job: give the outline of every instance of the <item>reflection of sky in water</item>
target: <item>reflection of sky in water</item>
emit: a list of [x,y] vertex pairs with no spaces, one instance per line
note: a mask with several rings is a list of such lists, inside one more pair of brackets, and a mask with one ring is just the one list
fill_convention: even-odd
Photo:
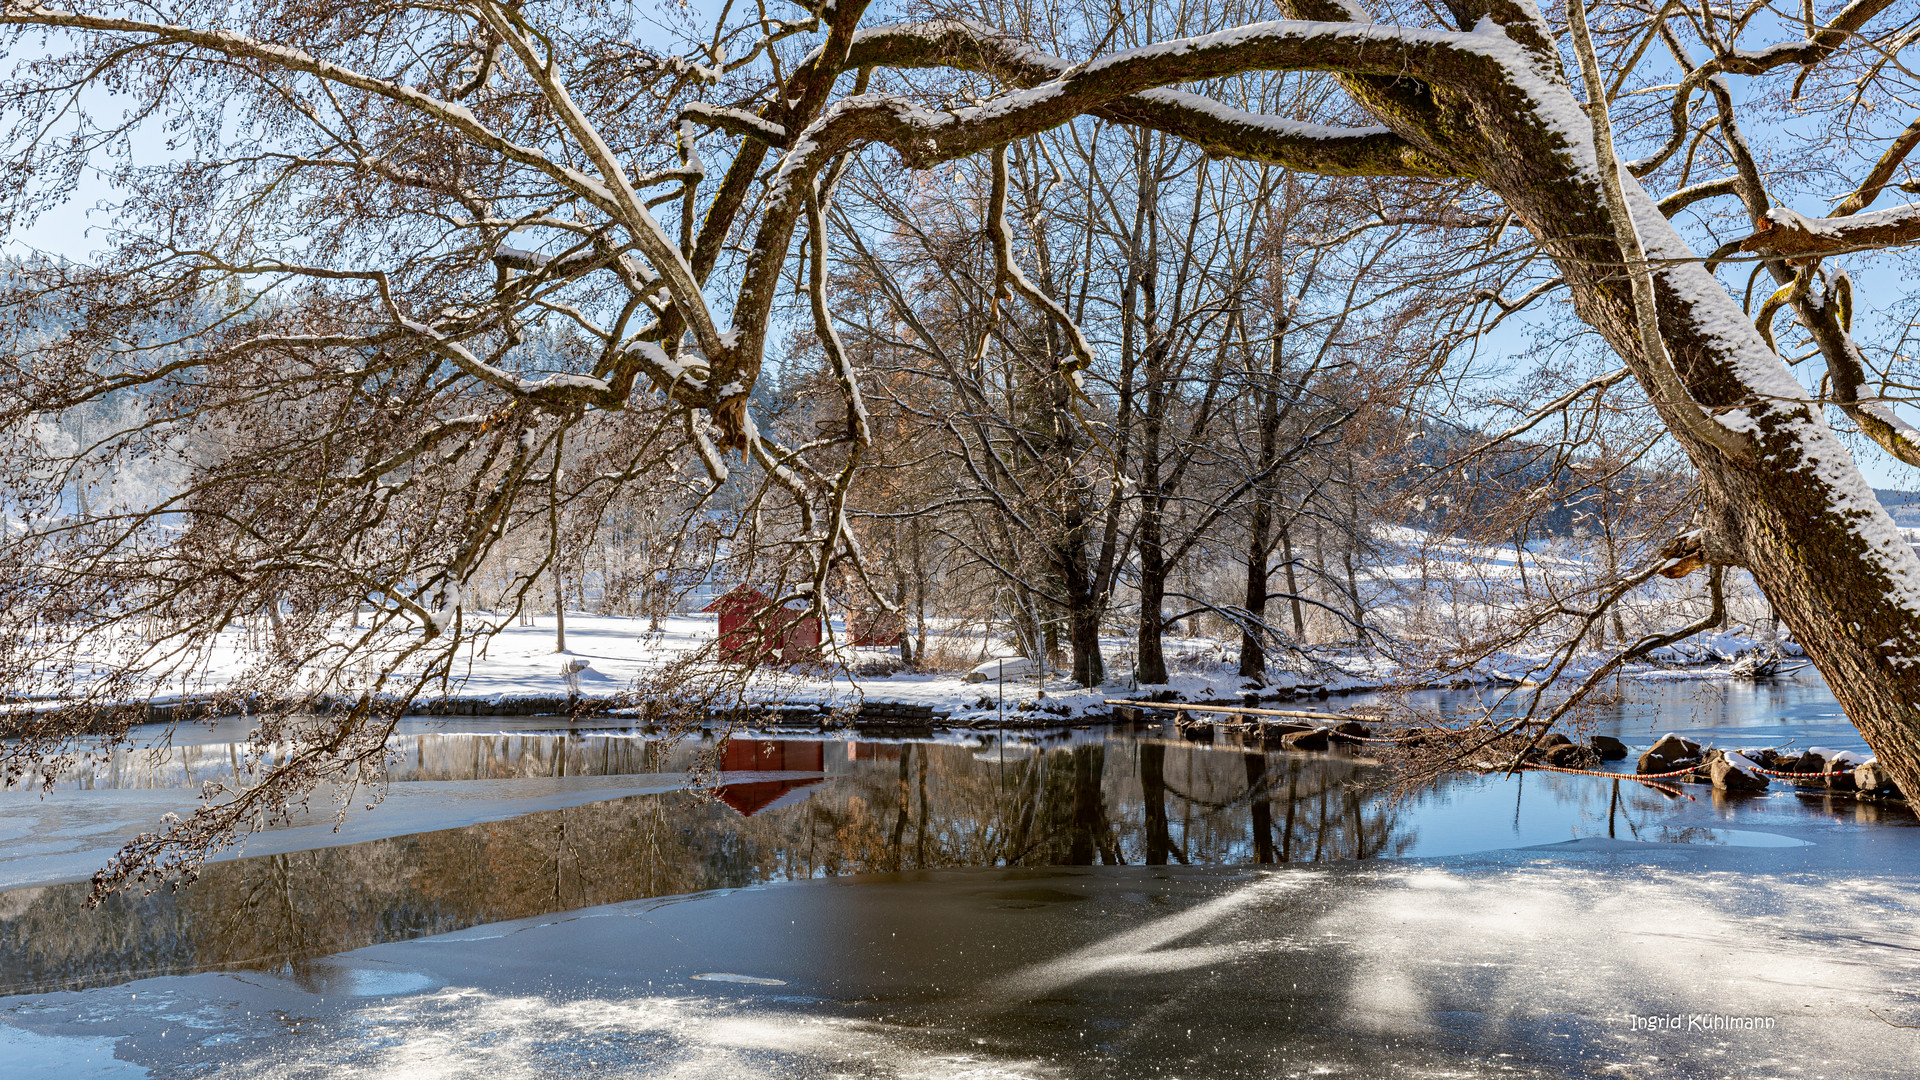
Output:
[[[1768,847],[1797,847],[1806,841],[1749,829],[1731,829],[1698,822],[1673,822],[1668,817],[1686,811],[1673,798],[1634,782],[1620,781],[1618,802],[1614,797],[1614,781],[1529,771],[1510,778],[1498,775],[1458,777],[1410,801],[1402,816],[1416,837],[1400,854],[1411,857],[1432,857],[1601,837],[1625,841]],[[1761,799],[1780,805],[1765,820],[1827,812],[1802,803],[1802,798],[1782,790]],[[1759,818],[1755,799],[1727,804],[1728,820]],[[1696,784],[1682,787],[1697,799],[1713,797]]]
[[[1623,680],[1601,688],[1597,704],[1585,711],[1584,731],[1611,735],[1642,748],[1668,732],[1721,745],[1760,747],[1796,741],[1799,746],[1822,744],[1837,749],[1865,750],[1865,744],[1816,673],[1809,669],[1795,677],[1756,681],[1682,678],[1646,681]],[[1406,695],[1403,703],[1427,711],[1446,713],[1493,706],[1499,715],[1524,707],[1526,690],[1510,693],[1501,688],[1477,688],[1459,691],[1424,691]],[[1354,695],[1347,701],[1384,702],[1380,695]]]

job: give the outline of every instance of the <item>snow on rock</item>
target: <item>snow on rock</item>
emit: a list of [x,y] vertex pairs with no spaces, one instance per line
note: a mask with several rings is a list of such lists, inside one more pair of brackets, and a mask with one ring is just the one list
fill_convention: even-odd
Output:
[[1808,748],[1807,753],[1819,755],[1827,764],[1830,770],[1839,770],[1854,767],[1876,760],[1875,758],[1852,751],[1837,751],[1824,747],[1817,746]]

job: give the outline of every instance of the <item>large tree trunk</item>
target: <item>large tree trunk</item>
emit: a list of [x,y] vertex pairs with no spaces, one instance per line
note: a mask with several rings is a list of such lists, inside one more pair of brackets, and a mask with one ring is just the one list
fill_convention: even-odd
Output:
[[1649,359],[1642,354],[1625,283],[1606,277],[1605,258],[1620,259],[1617,247],[1588,255],[1593,235],[1608,235],[1609,225],[1594,221],[1597,198],[1588,204],[1584,221],[1571,198],[1555,198],[1546,184],[1509,198],[1536,228],[1573,285],[1576,309],[1628,361],[1699,472],[1702,485],[1703,558],[1709,563],[1745,566],[1826,680],[1848,716],[1907,795],[1920,796],[1920,565],[1826,420],[1823,406],[1812,402],[1780,358],[1766,346],[1731,296],[1709,276],[1636,184],[1628,192],[1651,259],[1662,260],[1656,276],[1662,334],[1688,392],[1713,422],[1745,430],[1753,447],[1735,458],[1696,436],[1678,410],[1696,408],[1693,402],[1660,400]]
[[[1264,679],[1266,668],[1263,627],[1267,600],[1273,505],[1276,485],[1269,479],[1254,487],[1247,564],[1245,604],[1251,623],[1243,628],[1239,672],[1242,677]],[[1260,447],[1255,467],[1257,474],[1270,474],[1278,458],[1279,404],[1280,393],[1278,383],[1282,365],[1282,341],[1286,323],[1282,318],[1277,323],[1271,348],[1267,384],[1261,394],[1259,421]],[[1297,600],[1294,611],[1295,621],[1300,622]],[[1290,592],[1292,568],[1289,561]]]
[[1168,677],[1162,648],[1163,612],[1168,568],[1163,535],[1163,518],[1166,501],[1160,466],[1161,438],[1165,410],[1164,373],[1157,362],[1162,350],[1157,345],[1149,350],[1147,408],[1142,427],[1140,520],[1137,525],[1136,550],[1139,560],[1138,681],[1150,684],[1166,683]]
[[[1619,353],[1701,475],[1704,559],[1747,568],[1824,677],[1852,721],[1907,796],[1920,800],[1920,560],[1902,538],[1816,402],[1626,170],[1619,174],[1656,288],[1659,331],[1673,365],[1644,351],[1623,254],[1603,189],[1595,147],[1549,27],[1533,7],[1502,0],[1449,0],[1449,9],[1463,30],[1498,23],[1511,52],[1455,53],[1451,85],[1418,86],[1386,76],[1342,75],[1341,82],[1356,99],[1414,147],[1471,175],[1503,199],[1567,280],[1577,314]],[[1348,20],[1359,10],[1340,0],[1286,0],[1300,19]],[[1750,445],[1730,454],[1713,424],[1742,434]]]
[[1239,675],[1244,678],[1263,679],[1266,673],[1264,634],[1260,627],[1264,624],[1268,590],[1267,512],[1263,500],[1256,498],[1246,563],[1246,578],[1243,605],[1246,610],[1248,622],[1242,628],[1239,664]]
[[[1870,489],[1845,457],[1837,457],[1848,472],[1820,483],[1813,468],[1702,469],[1709,509],[1729,549],[1721,556],[1748,568],[1777,613],[1817,667],[1848,716],[1909,799],[1920,799],[1920,657],[1920,566],[1876,501],[1850,519],[1843,508],[1863,504],[1849,489]],[[1845,452],[1830,431],[1823,439],[1842,456]]]
[[[1694,402],[1662,400],[1654,362],[1641,349],[1627,284],[1610,272],[1621,258],[1612,234],[1596,185],[1528,173],[1496,186],[1545,243],[1573,287],[1576,311],[1626,359],[1699,472],[1703,491],[1703,556],[1710,563],[1745,566],[1826,680],[1847,714],[1908,796],[1920,794],[1920,565],[1826,420],[1823,406],[1814,402],[1723,287],[1710,276],[1637,185],[1626,179],[1630,203],[1650,261],[1655,259],[1661,330],[1676,370]],[[1749,453],[1736,459],[1696,435],[1682,410],[1699,408],[1713,422],[1744,431],[1753,443]]]
[[[1065,594],[1069,644],[1075,681],[1084,687],[1096,687],[1106,680],[1099,640],[1099,624],[1105,601],[1089,556],[1091,486],[1079,468],[1071,390],[1066,378],[1056,377],[1049,380],[1052,397],[1052,461],[1066,474],[1059,491],[1059,533],[1051,545],[1053,566]],[[1054,624],[1048,623],[1050,643],[1054,638]]]
[[1056,564],[1066,593],[1068,632],[1075,681],[1084,687],[1100,686],[1106,679],[1099,641],[1099,633],[1103,602],[1088,557],[1087,517],[1078,484],[1070,485],[1063,517],[1063,534],[1054,552]]
[[1140,607],[1137,629],[1138,651],[1137,669],[1139,682],[1147,684],[1162,684],[1168,680],[1162,641],[1166,568],[1156,521],[1151,526],[1143,519],[1137,544],[1140,561],[1139,597]]
[[1076,587],[1070,580],[1069,591],[1075,602],[1069,612],[1070,645],[1073,664],[1073,677],[1080,686],[1091,688],[1105,683],[1106,677],[1099,636],[1100,624],[1100,611],[1093,600],[1091,587]]

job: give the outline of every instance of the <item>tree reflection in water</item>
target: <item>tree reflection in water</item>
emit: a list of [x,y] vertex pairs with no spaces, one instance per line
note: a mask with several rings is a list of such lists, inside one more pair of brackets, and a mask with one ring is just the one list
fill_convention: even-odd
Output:
[[[73,989],[190,971],[301,969],[302,961],[361,946],[614,902],[780,880],[959,866],[1131,864],[1244,864],[1375,857],[1404,851],[1413,836],[1390,809],[1355,786],[1365,765],[1342,757],[1291,755],[1115,735],[1070,745],[833,742],[775,747],[783,760],[823,761],[828,781],[796,780],[792,791],[747,817],[703,791],[638,796],[442,831],[212,864],[193,886],[143,896],[122,895],[88,911],[83,883],[0,892],[0,994]],[[396,780],[661,772],[684,768],[694,751],[652,741],[521,735],[512,737],[428,735],[396,766]]]

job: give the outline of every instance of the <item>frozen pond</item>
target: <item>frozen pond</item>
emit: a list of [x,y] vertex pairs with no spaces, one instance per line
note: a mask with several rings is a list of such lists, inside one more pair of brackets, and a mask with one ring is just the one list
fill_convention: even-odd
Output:
[[[414,720],[403,730],[385,804],[336,830],[326,814],[260,835],[189,888],[83,907],[84,879],[124,838],[192,801],[201,780],[233,766],[235,730],[200,727],[78,771],[52,795],[0,791],[0,995],[0,1075],[894,1076],[1381,1075],[1385,1074],[1910,1076],[1920,1025],[1920,835],[1906,810],[1784,790],[1733,798],[1691,785],[1680,800],[1633,782],[1548,774],[1462,778],[1397,804],[1367,789],[1368,764],[1340,755],[1274,753],[1152,726],[876,743],[756,736],[672,744],[619,728],[543,731],[544,720]],[[1668,730],[1723,746],[1863,746],[1817,680],[1629,685],[1592,729],[1643,747]],[[706,753],[721,770],[718,789],[689,790],[687,768]]]

